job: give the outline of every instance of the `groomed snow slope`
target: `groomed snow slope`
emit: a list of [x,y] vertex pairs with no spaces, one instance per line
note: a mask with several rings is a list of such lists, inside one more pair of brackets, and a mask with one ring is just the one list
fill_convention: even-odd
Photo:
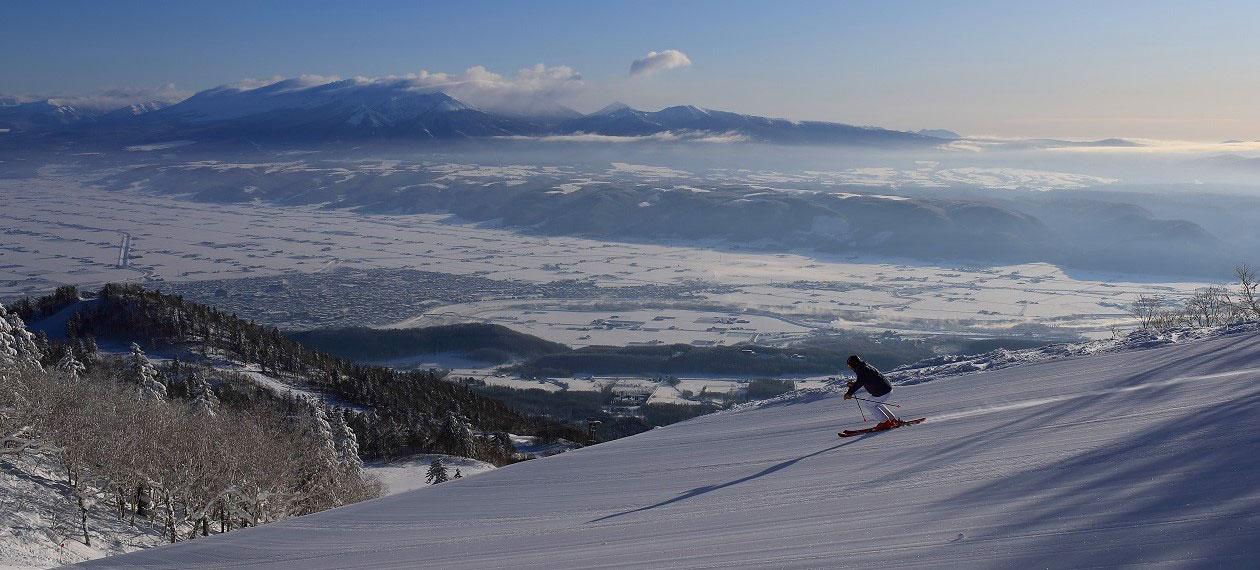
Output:
[[88,566],[323,568],[423,567],[434,568],[623,568],[840,567],[1073,568],[1138,564],[1177,567],[1255,567],[1260,555],[1260,334],[1247,333],[1159,348],[1033,364],[896,388],[905,414],[931,418],[922,425],[851,439],[837,439],[836,430],[860,424],[853,402],[821,394],[701,418],[610,443],[504,468],[474,477],[263,527],[92,562]]

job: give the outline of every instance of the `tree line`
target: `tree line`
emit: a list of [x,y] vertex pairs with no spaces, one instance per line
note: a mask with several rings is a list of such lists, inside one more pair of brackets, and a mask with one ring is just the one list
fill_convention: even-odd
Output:
[[1260,321],[1260,281],[1255,270],[1244,264],[1236,267],[1234,272],[1235,286],[1214,286],[1199,290],[1184,300],[1174,300],[1162,295],[1142,294],[1129,305],[1129,312],[1141,329],[1163,330],[1182,326],[1203,327],[1219,326],[1248,321]]
[[309,347],[352,360],[383,360],[429,353],[457,353],[482,362],[500,363],[516,358],[567,352],[571,350],[568,346],[516,331],[501,325],[484,323],[461,323],[408,329],[376,329],[361,327],[310,330],[291,333],[289,337]]

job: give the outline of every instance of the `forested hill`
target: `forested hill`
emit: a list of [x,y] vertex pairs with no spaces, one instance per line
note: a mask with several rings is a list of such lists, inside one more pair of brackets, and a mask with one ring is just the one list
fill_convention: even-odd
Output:
[[529,377],[567,377],[585,374],[658,376],[687,374],[741,377],[773,377],[833,374],[844,369],[844,362],[850,354],[859,354],[882,370],[943,354],[977,354],[998,348],[1017,349],[1045,345],[1047,340],[1012,338],[972,339],[941,334],[924,339],[888,333],[873,335],[859,332],[831,331],[824,335],[797,340],[783,347],[746,343],[716,346],[677,344],[613,346],[594,345],[575,348],[491,323],[463,323],[406,329],[385,329],[357,327],[290,332],[288,336],[301,344],[358,362],[384,362],[428,355],[449,354],[488,364],[514,363],[507,370]]
[[454,353],[484,362],[499,363],[516,358],[531,358],[549,354],[566,353],[571,350],[568,346],[516,331],[501,325],[484,323],[462,323],[410,329],[376,329],[364,327],[354,327],[334,329],[321,329],[291,333],[290,337],[307,346],[345,358],[356,360],[384,360],[423,354]]
[[91,336],[99,340],[135,342],[147,348],[181,347],[197,351],[220,351],[241,362],[258,365],[264,373],[301,378],[309,387],[338,395],[349,402],[369,408],[359,443],[366,457],[387,455],[400,449],[429,449],[443,418],[451,411],[465,417],[476,430],[557,436],[576,441],[585,441],[584,431],[541,419],[526,417],[502,403],[477,394],[457,384],[445,382],[434,371],[396,371],[383,367],[354,363],[299,344],[274,328],[264,327],[210,307],[134,285],[105,285],[95,302],[81,304],[80,309],[66,320],[66,334],[71,337]]

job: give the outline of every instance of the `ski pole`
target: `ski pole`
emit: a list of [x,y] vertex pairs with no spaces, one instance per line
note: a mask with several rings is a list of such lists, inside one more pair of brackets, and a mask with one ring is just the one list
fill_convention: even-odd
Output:
[[902,407],[900,405],[884,402],[879,402],[861,397],[853,396],[852,399],[866,401],[884,405],[895,407]]
[[859,408],[860,413],[863,419],[863,422],[866,422],[867,420],[865,416],[864,411],[859,404],[855,401],[855,406],[856,404]]

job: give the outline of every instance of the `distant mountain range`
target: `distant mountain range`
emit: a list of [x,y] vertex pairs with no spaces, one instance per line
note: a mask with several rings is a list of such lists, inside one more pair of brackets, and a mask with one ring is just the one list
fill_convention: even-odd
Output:
[[0,98],[0,129],[36,136],[108,136],[133,142],[183,138],[196,140],[271,139],[321,142],[356,139],[451,140],[500,137],[519,138],[594,135],[605,137],[649,137],[669,134],[675,140],[719,135],[732,140],[788,144],[848,145],[886,147],[921,147],[937,145],[958,137],[955,133],[937,130],[910,132],[818,121],[793,121],[685,106],[670,107],[654,112],[637,110],[618,102],[586,115],[554,103],[523,103],[512,111],[478,109],[437,90],[417,90],[410,80],[344,80],[314,85],[297,77],[258,87],[224,86],[208,89],[172,105],[154,101],[106,111],[91,111],[46,100],[22,102],[14,98]]
[[73,106],[57,104],[54,100],[22,101],[12,97],[0,97],[0,129],[8,129],[12,131],[34,131],[53,130],[88,122],[95,122],[97,113],[84,112]]
[[155,100],[139,102],[118,108],[106,108],[88,107],[65,103],[55,98],[32,100],[27,100],[9,96],[0,96],[0,129],[7,129],[17,132],[36,132],[63,131],[76,127],[101,124],[121,124],[147,113],[167,107],[169,103]]

